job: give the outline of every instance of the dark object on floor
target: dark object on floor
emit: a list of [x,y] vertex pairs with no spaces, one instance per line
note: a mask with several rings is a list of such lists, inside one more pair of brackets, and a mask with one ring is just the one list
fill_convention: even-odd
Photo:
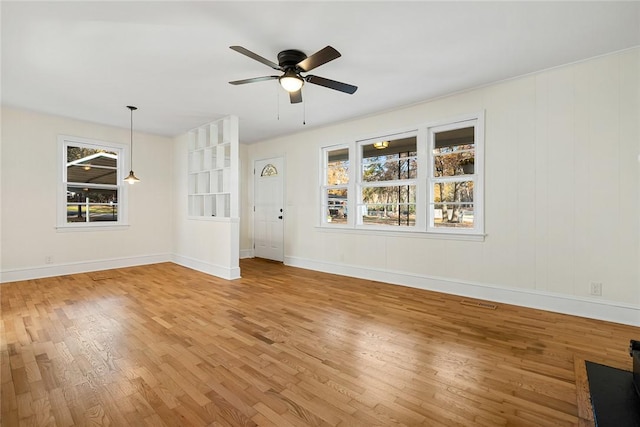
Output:
[[633,381],[636,392],[640,399],[640,341],[631,340],[629,350],[630,355],[633,359]]
[[585,361],[595,423],[596,427],[640,427],[640,397],[636,394],[633,382],[633,374],[634,373],[591,362]]

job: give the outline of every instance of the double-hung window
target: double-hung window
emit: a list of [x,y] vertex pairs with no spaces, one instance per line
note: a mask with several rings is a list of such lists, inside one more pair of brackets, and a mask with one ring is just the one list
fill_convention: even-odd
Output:
[[349,185],[349,148],[346,146],[335,146],[323,149],[323,174],[322,197],[322,211],[326,222],[334,224],[346,224],[348,216],[348,206],[347,202],[349,193],[348,189]]
[[429,159],[428,188],[429,196],[428,225],[427,230],[436,232],[469,231],[481,232],[482,219],[481,186],[481,158],[482,148],[479,124],[477,118],[438,126],[430,127],[428,131]]
[[414,227],[416,223],[416,198],[418,170],[417,153],[417,136],[414,132],[386,138],[358,142],[358,147],[360,155],[359,188],[356,224],[359,226],[378,227]]
[[[435,235],[482,236],[484,232],[483,205],[484,114],[478,113],[423,126],[386,136],[361,140],[340,146],[322,148],[322,226],[329,227],[339,226],[361,230],[395,231],[420,233]],[[350,158],[356,166],[350,169]]]
[[123,203],[125,187],[123,183],[123,157],[125,149],[123,145],[74,137],[60,136],[59,141],[59,148],[61,156],[59,191],[58,228],[115,225],[125,225],[125,216]]

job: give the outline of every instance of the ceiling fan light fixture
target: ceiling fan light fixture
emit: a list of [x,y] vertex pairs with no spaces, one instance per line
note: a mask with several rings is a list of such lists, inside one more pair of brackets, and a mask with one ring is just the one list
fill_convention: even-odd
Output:
[[291,93],[299,91],[302,87],[304,83],[304,80],[296,74],[294,70],[289,69],[278,79],[281,85],[286,91]]
[[314,75],[301,75],[301,73],[307,73],[316,68],[340,57],[340,53],[329,45],[308,57],[304,52],[294,49],[284,50],[278,53],[278,63],[273,62],[241,46],[230,46],[231,49],[282,73],[281,75],[271,75],[232,81],[228,82],[233,85],[239,85],[277,79],[284,90],[288,92],[291,104],[302,103],[302,95],[301,88],[306,83],[320,86],[348,94],[354,94],[358,88],[356,86]]

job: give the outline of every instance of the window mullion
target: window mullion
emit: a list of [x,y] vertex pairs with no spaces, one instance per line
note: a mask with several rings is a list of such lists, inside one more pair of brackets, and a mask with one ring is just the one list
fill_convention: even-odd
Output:
[[475,176],[473,175],[456,175],[458,176],[448,177],[436,177],[432,178],[432,182],[435,183],[449,183],[458,182],[475,181]]
[[407,179],[405,180],[381,181],[377,181],[373,182],[371,181],[362,182],[361,185],[363,188],[384,187],[394,186],[398,186],[417,185],[417,179]]

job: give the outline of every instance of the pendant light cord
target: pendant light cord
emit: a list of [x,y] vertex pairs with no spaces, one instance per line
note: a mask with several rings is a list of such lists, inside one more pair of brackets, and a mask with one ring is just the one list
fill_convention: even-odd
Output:
[[131,144],[130,153],[130,170],[133,170],[132,166],[133,150],[133,108],[128,107],[130,108],[130,146]]
[[128,109],[130,109],[130,171],[134,170],[133,169],[132,165],[133,157],[133,111],[138,109],[134,106],[127,106]]

